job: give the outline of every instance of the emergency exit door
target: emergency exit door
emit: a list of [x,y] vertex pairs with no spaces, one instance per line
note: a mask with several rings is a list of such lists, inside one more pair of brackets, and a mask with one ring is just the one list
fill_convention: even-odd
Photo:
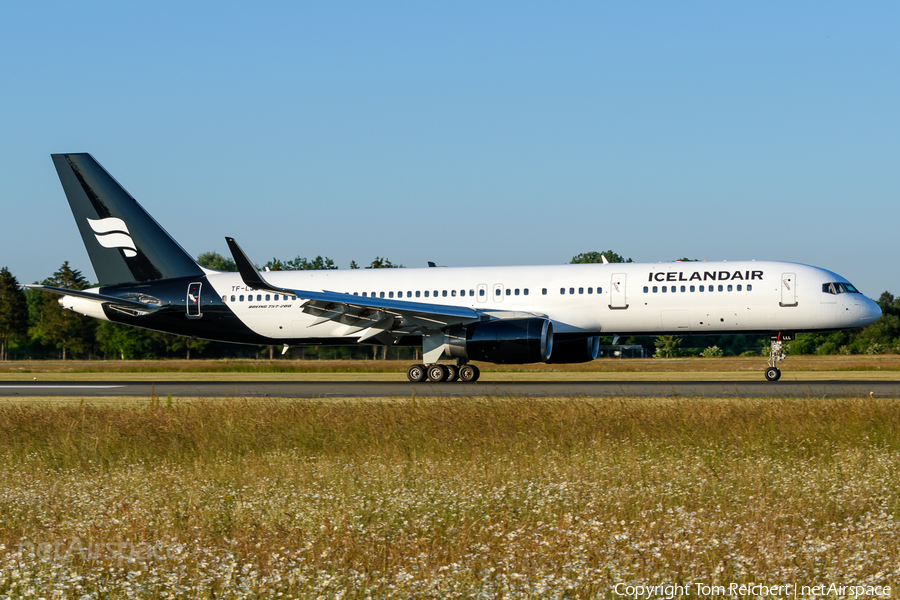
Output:
[[785,307],[793,307],[797,306],[797,297],[796,274],[792,273],[782,273],[781,290],[781,299],[780,306]]
[[190,318],[202,318],[200,299],[200,295],[202,284],[201,282],[190,283],[187,293],[186,303],[187,317]]
[[609,308],[619,310],[626,309],[628,308],[626,292],[626,274],[622,273],[617,274],[613,274],[611,278],[610,293],[610,301]]

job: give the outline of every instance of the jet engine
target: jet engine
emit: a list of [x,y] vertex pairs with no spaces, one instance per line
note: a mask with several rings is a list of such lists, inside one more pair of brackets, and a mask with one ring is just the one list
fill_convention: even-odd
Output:
[[552,357],[547,362],[553,364],[569,364],[589,362],[594,360],[598,357],[600,340],[599,336],[591,336],[591,337],[567,341],[556,341],[554,344]]
[[549,319],[534,318],[488,321],[453,328],[445,334],[445,351],[448,356],[465,360],[474,360],[500,364],[522,364],[548,361],[553,351],[553,327]]

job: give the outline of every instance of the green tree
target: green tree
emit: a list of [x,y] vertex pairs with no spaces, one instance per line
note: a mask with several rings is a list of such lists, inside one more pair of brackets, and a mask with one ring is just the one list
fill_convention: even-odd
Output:
[[0,361],[8,360],[8,346],[13,339],[24,337],[27,333],[28,313],[25,295],[14,276],[10,273],[7,267],[3,267],[0,271]]
[[862,329],[859,333],[859,337],[867,341],[867,344],[876,343],[886,346],[891,346],[896,338],[900,337],[900,316],[885,312],[880,319]]
[[661,357],[669,358],[677,355],[676,348],[681,343],[682,339],[672,335],[667,335],[665,336],[658,336],[655,340],[655,345],[657,349],[655,355]]
[[676,262],[700,262],[700,260],[698,259],[692,259],[684,257],[679,259],[676,259],[675,263]]
[[368,267],[366,267],[367,269],[390,268],[404,268],[403,264],[393,264],[389,259],[380,257],[376,257]]
[[351,262],[349,268],[352,270],[358,269],[360,268],[355,261],[356,260],[351,260]]
[[156,357],[155,344],[150,332],[137,328],[110,322],[102,321],[97,324],[95,337],[99,351],[108,356],[112,355],[123,360],[130,360]]
[[603,252],[592,252],[582,253],[572,258],[571,264],[600,263],[604,262],[601,257],[605,256],[608,262],[613,263],[630,263],[634,261],[630,258],[625,259],[622,255],[610,250]]
[[266,263],[265,267],[271,271],[319,270],[333,270],[338,269],[333,260],[327,257],[318,256],[314,259],[310,260],[299,256],[291,260],[285,261],[275,258]]
[[237,266],[233,259],[224,257],[216,252],[207,252],[200,254],[197,258],[197,263],[206,268],[220,271],[233,272],[237,272],[238,270]]
[[[94,320],[85,318],[79,314],[63,309],[59,302],[60,296],[48,293],[42,293],[43,297],[38,305],[37,321],[31,327],[30,334],[43,343],[54,347],[62,351],[62,359],[66,360],[68,352],[85,352],[90,348],[93,337]],[[44,280],[43,284],[60,288],[80,290],[88,286],[88,282],[78,270],[72,270],[67,260],[51,278]]]

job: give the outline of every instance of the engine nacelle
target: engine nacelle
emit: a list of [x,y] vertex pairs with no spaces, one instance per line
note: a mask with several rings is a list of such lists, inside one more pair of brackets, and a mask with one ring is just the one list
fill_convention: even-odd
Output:
[[600,336],[592,336],[584,339],[565,341],[556,341],[554,344],[552,357],[547,362],[553,364],[569,364],[589,362],[595,360],[599,354]]
[[553,331],[552,324],[548,319],[536,318],[501,320],[476,323],[463,327],[457,327],[446,333],[445,352],[451,357],[466,360],[475,360],[499,364],[522,364],[548,361],[553,351]]

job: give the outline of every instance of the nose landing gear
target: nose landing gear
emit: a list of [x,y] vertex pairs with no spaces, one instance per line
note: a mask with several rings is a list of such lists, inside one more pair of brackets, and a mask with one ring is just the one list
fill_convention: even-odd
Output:
[[781,371],[777,367],[777,363],[786,359],[786,353],[783,349],[783,340],[788,340],[792,339],[792,335],[779,333],[777,337],[772,342],[770,349],[769,366],[765,372],[765,376],[768,381],[778,381],[781,376]]

